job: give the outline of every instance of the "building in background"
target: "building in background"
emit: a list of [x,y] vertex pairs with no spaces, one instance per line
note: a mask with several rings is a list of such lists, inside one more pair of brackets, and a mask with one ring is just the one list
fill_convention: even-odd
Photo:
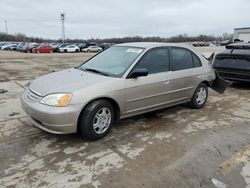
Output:
[[234,42],[244,41],[245,42],[250,42],[250,27],[247,27],[243,28],[235,28],[234,31],[234,36],[233,38]]

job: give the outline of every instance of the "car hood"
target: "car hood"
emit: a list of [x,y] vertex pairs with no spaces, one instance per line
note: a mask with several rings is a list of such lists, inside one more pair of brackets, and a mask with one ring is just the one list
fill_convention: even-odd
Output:
[[38,78],[32,82],[29,86],[30,89],[37,94],[41,96],[45,96],[49,94],[55,93],[72,92],[79,89],[90,86],[94,84],[101,84],[105,82],[107,82],[113,79],[112,77],[109,77],[88,72],[79,70],[77,69],[67,69],[65,70],[48,74],[44,76]]

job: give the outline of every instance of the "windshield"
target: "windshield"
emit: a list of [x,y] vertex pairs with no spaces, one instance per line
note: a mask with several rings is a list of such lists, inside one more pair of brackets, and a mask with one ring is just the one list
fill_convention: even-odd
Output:
[[80,69],[88,71],[89,70],[95,70],[96,74],[98,72],[107,75],[115,77],[121,77],[131,65],[143,51],[145,49],[141,48],[133,47],[118,46],[114,46],[99,54],[80,66]]

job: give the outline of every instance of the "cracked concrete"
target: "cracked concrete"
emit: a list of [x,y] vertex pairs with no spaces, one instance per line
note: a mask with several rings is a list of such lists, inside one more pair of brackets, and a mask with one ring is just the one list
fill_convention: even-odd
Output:
[[[72,54],[26,54],[0,51],[0,89],[5,89],[9,92],[0,94],[0,187],[115,187],[174,187],[183,187],[187,188],[200,187],[210,188],[215,186],[212,181],[212,177],[229,187],[236,188],[250,187],[250,85],[235,85],[229,88],[223,96],[210,90],[207,106],[200,110],[192,110],[183,105],[123,120],[116,125],[108,136],[98,142],[90,142],[83,139],[77,134],[67,135],[52,135],[33,126],[21,108],[19,99],[25,85],[33,78],[51,71],[56,67],[57,70],[76,65],[88,57],[84,53]],[[15,111],[16,115],[10,116]]]

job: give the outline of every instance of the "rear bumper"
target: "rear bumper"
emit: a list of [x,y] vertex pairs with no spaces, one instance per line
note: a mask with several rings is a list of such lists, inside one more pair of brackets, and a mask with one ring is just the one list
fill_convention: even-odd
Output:
[[21,98],[21,102],[23,110],[27,113],[28,117],[29,115],[33,124],[41,129],[51,133],[58,134],[68,134],[77,132],[77,124],[79,115],[81,111],[81,105],[70,105],[66,107],[53,107],[41,104],[42,103],[36,102],[32,102],[27,100],[24,93]]

